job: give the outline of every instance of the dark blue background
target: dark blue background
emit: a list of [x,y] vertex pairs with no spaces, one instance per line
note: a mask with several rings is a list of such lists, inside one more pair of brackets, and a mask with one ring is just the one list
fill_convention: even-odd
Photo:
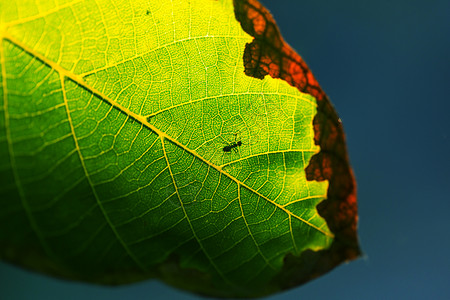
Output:
[[[308,1],[274,1],[264,0],[265,4],[273,13],[287,42],[302,55],[333,102],[345,126],[351,161],[357,178],[360,216],[359,233],[365,256],[357,261],[339,267],[328,274],[301,287],[266,299],[450,299],[450,64],[450,0]],[[15,299],[129,299],[198,299],[198,297],[175,290],[155,280],[118,288],[109,288],[62,281],[23,271],[0,263],[0,298],[4,300]]]

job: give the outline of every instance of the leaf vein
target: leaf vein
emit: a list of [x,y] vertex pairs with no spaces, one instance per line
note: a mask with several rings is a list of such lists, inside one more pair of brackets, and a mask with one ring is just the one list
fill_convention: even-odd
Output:
[[193,235],[197,241],[202,251],[210,262],[213,267],[217,272],[228,284],[232,285],[232,284],[224,275],[220,270],[204,247],[203,244],[200,239],[197,235],[188,216],[179,193],[175,178],[171,168],[164,142],[164,138],[162,135],[160,138],[163,150],[163,151],[166,161],[172,180],[173,185],[176,191],[177,196],[184,214],[187,220]]
[[10,159],[11,167],[14,179],[19,195],[22,205],[31,227],[33,231],[36,235],[42,246],[47,255],[51,257],[55,255],[54,254],[45,240],[31,212],[31,209],[27,201],[17,169],[15,161],[15,157],[9,122],[8,103],[8,99],[6,74],[6,65],[4,44],[4,40],[0,40],[0,64],[2,76],[3,101],[4,123],[6,134],[6,139],[8,147],[8,151],[10,155]]
[[125,251],[136,264],[138,267],[145,271],[145,269],[143,265],[138,259],[131,251],[119,234],[116,229],[105,210],[102,203],[99,198],[95,188],[85,164],[81,150],[78,143],[70,113],[65,87],[65,79],[63,74],[60,74],[61,85],[63,93],[63,97],[66,109],[67,117],[70,125],[70,129],[73,136],[74,143],[79,157],[82,168],[90,187],[95,198],[98,206],[104,217],[106,222],[119,242],[121,244]]
[[258,252],[261,256],[267,265],[274,270],[276,270],[274,266],[270,263],[262,252],[255,238],[245,217],[244,211],[243,210],[241,198],[241,194],[240,190],[241,188],[239,183],[237,186],[238,192],[238,196],[239,204],[242,216],[248,232],[253,242],[256,247]]
[[30,54],[33,55],[44,63],[58,71],[63,75],[70,79],[81,87],[85,89],[111,105],[111,106],[132,118],[141,123],[160,136],[161,139],[166,139],[179,147],[226,176],[235,182],[246,188],[268,202],[281,209],[286,213],[299,220],[329,237],[335,237],[332,233],[325,231],[297,216],[290,211],[243,183],[223,170],[223,168],[210,162],[204,158],[195,151],[190,149],[175,139],[148,122],[145,116],[138,115],[127,108],[119,104],[115,101],[94,88],[85,82],[83,78],[68,71],[48,59],[42,55],[36,52],[11,36],[7,34],[4,39],[7,39]]

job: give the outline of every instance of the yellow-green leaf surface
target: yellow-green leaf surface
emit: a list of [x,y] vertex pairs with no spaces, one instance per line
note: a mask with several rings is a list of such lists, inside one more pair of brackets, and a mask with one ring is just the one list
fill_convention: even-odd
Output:
[[327,249],[331,245],[334,235],[315,207],[327,197],[328,181],[307,180],[305,170],[314,154],[321,150],[314,140],[313,120],[317,112],[316,99],[281,80],[267,76],[261,80],[244,74],[243,49],[254,39],[244,31],[235,16],[233,1],[195,0],[191,1],[95,0],[80,1],[0,0],[0,61],[1,65],[0,114],[0,253],[3,260],[57,276],[97,283],[118,284],[149,278],[159,278],[173,285],[207,295],[248,297],[271,293],[281,288],[275,279],[282,270],[287,255],[299,256],[303,251]]

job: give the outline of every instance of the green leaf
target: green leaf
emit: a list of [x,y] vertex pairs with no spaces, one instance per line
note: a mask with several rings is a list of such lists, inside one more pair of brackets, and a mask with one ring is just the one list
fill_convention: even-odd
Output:
[[[318,132],[313,125],[318,116],[319,96],[299,88],[281,76],[273,76],[274,61],[260,60],[262,69],[266,63],[267,71],[253,77],[244,58],[253,41],[258,41],[258,32],[249,34],[241,14],[251,12],[246,1],[214,0],[179,1],[5,1],[0,2],[0,61],[1,67],[0,116],[0,255],[3,260],[45,273],[72,279],[107,284],[118,284],[156,277],[170,284],[203,294],[224,297],[249,297],[269,294],[309,279],[318,272],[304,264],[305,254],[314,256],[313,262],[337,249],[341,253],[340,230],[333,230],[316,207],[327,198],[331,199],[329,177],[311,179],[304,169],[320,170],[311,164],[313,156],[319,157],[322,145],[316,139]],[[340,254],[338,261],[328,262],[320,273],[355,255]],[[285,279],[299,272],[307,272],[299,278]],[[256,6],[265,18],[271,17],[261,7]],[[356,209],[355,214],[345,218],[356,224]],[[352,244],[349,249],[359,249]]]

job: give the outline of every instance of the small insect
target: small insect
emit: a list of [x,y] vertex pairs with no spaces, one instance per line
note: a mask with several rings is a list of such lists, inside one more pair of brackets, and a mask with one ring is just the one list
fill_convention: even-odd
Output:
[[241,146],[242,144],[242,142],[240,141],[236,141],[238,142],[234,142],[224,147],[223,146],[223,151],[226,152],[232,152],[230,151],[234,149],[237,153],[237,147]]
[[223,146],[223,151],[226,152],[231,152],[233,149],[236,153],[237,151],[237,147],[241,146],[242,145],[242,141],[236,141],[238,133],[237,133],[233,135],[235,135],[235,141],[228,145],[224,147]]

